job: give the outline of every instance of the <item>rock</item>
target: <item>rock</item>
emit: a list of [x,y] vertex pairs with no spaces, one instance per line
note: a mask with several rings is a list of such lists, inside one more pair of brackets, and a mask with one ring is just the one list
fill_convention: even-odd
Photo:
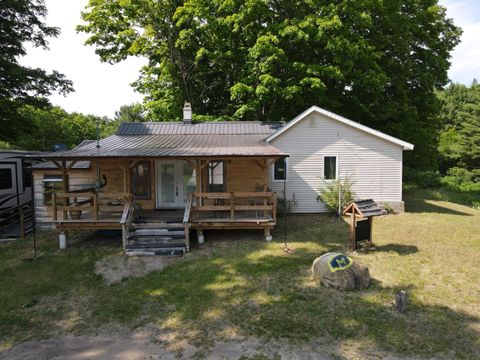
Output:
[[403,314],[404,312],[405,314],[407,303],[407,293],[403,290],[402,290],[398,292],[395,297],[395,306],[397,310],[398,311]]
[[313,263],[312,270],[312,274],[314,278],[320,281],[322,285],[344,291],[351,291],[356,289],[368,287],[371,279],[370,277],[368,268],[360,265],[349,258],[344,254],[340,253],[327,253],[316,259]]

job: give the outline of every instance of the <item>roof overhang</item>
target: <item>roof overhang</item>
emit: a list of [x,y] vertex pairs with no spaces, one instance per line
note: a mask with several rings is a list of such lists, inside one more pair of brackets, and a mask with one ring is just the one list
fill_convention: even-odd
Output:
[[401,146],[405,150],[413,150],[414,146],[413,144],[404,141],[356,122],[324,109],[317,106],[312,106],[297,116],[280,129],[266,138],[265,142],[269,142],[273,140],[290,129],[292,127],[309,115],[315,112],[323,115],[333,120],[335,120],[352,127],[397,145]]

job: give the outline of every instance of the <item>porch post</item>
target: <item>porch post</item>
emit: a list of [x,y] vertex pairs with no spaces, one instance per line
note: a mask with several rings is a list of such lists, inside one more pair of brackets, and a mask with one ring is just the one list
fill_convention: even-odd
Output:
[[[67,177],[67,170],[66,161],[64,160],[62,160],[62,181],[63,193],[68,193],[69,189],[68,190]],[[67,212],[65,209],[66,206],[68,206],[68,202],[69,198],[67,197],[65,198],[63,198],[63,205],[64,209],[63,214],[63,220],[67,219]]]

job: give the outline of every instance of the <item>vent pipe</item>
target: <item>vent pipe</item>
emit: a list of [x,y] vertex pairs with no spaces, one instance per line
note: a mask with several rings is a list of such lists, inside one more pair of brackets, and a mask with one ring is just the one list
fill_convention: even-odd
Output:
[[186,124],[192,124],[192,108],[190,103],[189,102],[185,102],[183,110],[183,123]]

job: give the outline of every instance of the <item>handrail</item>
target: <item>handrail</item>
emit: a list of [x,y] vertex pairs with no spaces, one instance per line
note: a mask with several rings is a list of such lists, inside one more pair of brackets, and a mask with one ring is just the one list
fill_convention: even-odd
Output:
[[0,217],[4,214],[5,214],[9,213],[13,211],[30,203],[33,205],[33,200],[29,200],[24,202],[7,209],[0,212]]
[[193,193],[188,199],[185,208],[183,220],[183,224],[187,224],[188,223],[190,219],[190,215],[193,199]]
[[125,205],[124,209],[120,222],[120,224],[124,224],[127,222],[132,206],[133,208],[133,203],[134,201],[133,196],[130,196],[127,201]]

